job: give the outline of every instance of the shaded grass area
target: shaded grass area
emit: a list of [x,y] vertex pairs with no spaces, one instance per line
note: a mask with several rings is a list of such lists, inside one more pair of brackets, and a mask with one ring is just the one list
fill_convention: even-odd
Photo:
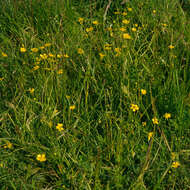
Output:
[[189,189],[189,167],[190,149],[189,144],[190,98],[189,59],[190,37],[189,33],[190,27],[188,14],[178,0],[166,1],[143,1],[135,0],[121,5],[121,1],[115,1],[111,3],[105,19],[105,10],[108,3],[101,1],[67,1],[59,0],[55,1],[25,0],[0,2],[0,100],[0,189],[167,189]]

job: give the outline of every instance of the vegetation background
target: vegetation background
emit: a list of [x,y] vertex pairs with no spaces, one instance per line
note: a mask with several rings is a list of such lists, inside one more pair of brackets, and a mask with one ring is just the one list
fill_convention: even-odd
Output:
[[8,0],[0,2],[0,167],[0,190],[59,189],[111,189],[137,189],[141,190],[146,189],[190,189],[190,22],[190,1],[168,0],[134,0],[123,2],[119,0],[104,1],[100,0]]

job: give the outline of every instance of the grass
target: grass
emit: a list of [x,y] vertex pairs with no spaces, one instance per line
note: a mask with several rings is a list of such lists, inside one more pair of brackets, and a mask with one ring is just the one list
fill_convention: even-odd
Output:
[[0,1],[0,132],[0,189],[5,190],[28,189],[98,189],[126,189],[133,190],[154,189],[190,189],[189,179],[190,159],[190,75],[190,37],[189,33],[190,29],[188,6],[189,1],[184,1],[182,5],[178,0],[148,1],[133,0],[121,5],[121,1],[112,1],[109,7],[108,1],[46,0],[22,0],[22,1]]

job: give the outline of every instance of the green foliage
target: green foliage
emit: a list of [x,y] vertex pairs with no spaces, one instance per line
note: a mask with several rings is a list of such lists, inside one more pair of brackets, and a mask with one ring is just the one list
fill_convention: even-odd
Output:
[[121,4],[123,1],[110,1],[91,0],[87,1],[79,0],[45,0],[24,0],[22,1],[0,1],[0,8],[0,173],[0,189],[98,189],[128,189],[132,190],[153,189],[189,189],[189,163],[190,151],[189,147],[190,95],[189,59],[190,29],[187,1],[169,0],[164,1],[136,0]]

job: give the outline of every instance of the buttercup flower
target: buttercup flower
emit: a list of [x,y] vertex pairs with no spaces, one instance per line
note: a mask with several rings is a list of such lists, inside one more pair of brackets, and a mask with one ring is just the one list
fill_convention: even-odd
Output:
[[128,33],[124,33],[123,36],[124,39],[131,39],[131,37]]
[[51,43],[48,43],[44,44],[45,47],[47,47],[51,46]]
[[63,70],[62,69],[58,70],[57,74],[58,73],[59,74],[63,74]]
[[40,67],[37,65],[33,67],[33,71],[35,71],[39,69]]
[[149,142],[152,137],[153,135],[153,132],[149,132],[148,135],[148,140]]
[[127,30],[123,27],[122,26],[119,30],[123,32]]
[[143,127],[146,126],[146,122],[142,122],[142,125]]
[[106,54],[100,53],[99,54],[100,58],[103,59],[103,58],[105,55]]
[[131,30],[134,32],[137,31],[137,30],[134,26]]
[[90,28],[86,28],[86,32],[90,32],[93,31],[93,27],[88,27]]
[[69,55],[65,54],[64,55],[65,58],[69,58]]
[[99,24],[97,20],[92,22],[94,25],[98,25]]
[[134,104],[131,104],[131,105],[130,109],[134,112],[138,111],[139,109],[138,105]]
[[56,129],[60,131],[60,132],[64,130],[63,128],[63,124],[62,123],[58,123],[56,127]]
[[125,19],[121,22],[124,24],[129,24],[131,22],[129,20]]
[[6,148],[11,149],[13,146],[13,144],[9,142],[7,142],[5,146],[4,144],[4,148]]
[[83,24],[84,19],[80,17],[78,20],[79,23],[82,24]]
[[69,108],[71,109],[69,110],[74,110],[75,109],[75,105],[71,105]]
[[165,119],[167,119],[171,118],[171,114],[169,113],[165,113],[164,116]]
[[141,93],[142,95],[146,95],[146,90],[145,89],[141,89]]
[[2,56],[5,57],[9,56],[5,53],[3,52],[2,52]]
[[152,120],[153,124],[158,125],[158,123],[159,123],[157,118],[155,116]]
[[38,52],[38,48],[32,48],[31,51],[35,53]]
[[175,47],[173,45],[169,45],[168,47],[169,49],[173,49]]
[[32,95],[34,93],[35,89],[33,88],[29,88],[28,90]]
[[80,48],[78,48],[77,52],[79,52],[77,53],[81,55],[84,54],[84,50]]
[[44,154],[38,154],[36,157],[37,160],[41,162],[45,162],[46,160],[46,155]]
[[171,167],[174,168],[178,168],[180,165],[181,164],[177,161],[175,161],[173,162]]
[[26,48],[22,47],[20,49],[21,54],[22,53],[26,52]]

